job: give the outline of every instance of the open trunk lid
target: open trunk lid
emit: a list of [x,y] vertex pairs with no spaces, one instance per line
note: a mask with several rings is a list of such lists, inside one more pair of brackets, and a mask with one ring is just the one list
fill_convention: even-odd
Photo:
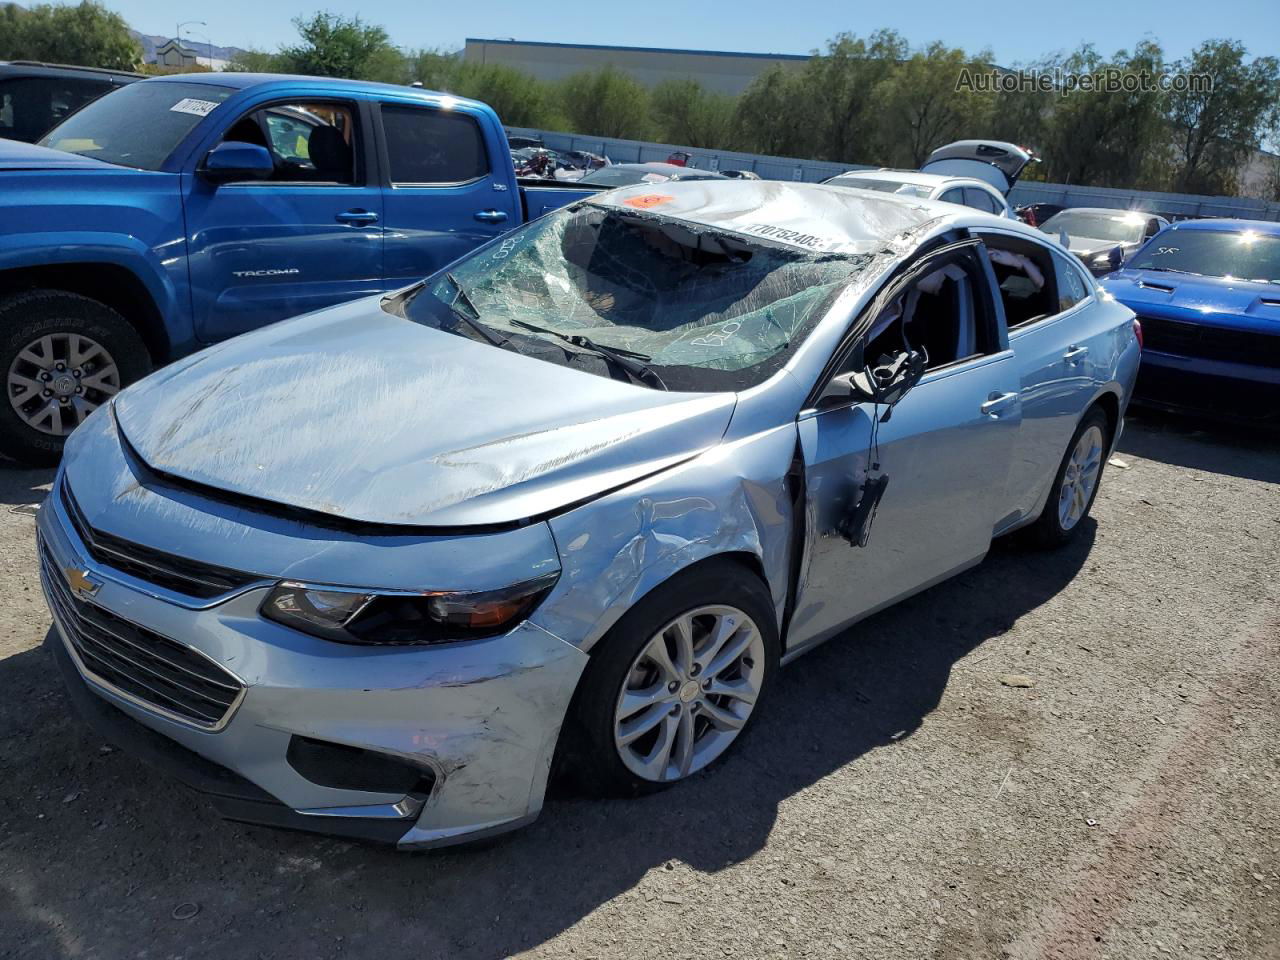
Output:
[[923,173],[973,177],[989,183],[1007,196],[1027,164],[1037,159],[1031,151],[1008,142],[980,140],[964,140],[945,145],[933,151],[921,168]]

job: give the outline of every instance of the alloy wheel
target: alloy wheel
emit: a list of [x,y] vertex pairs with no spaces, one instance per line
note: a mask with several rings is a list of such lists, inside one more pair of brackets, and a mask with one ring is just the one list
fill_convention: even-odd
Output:
[[94,410],[121,390],[121,378],[116,362],[103,346],[91,338],[75,333],[56,333],[42,336],[30,343],[19,352],[10,365],[7,378],[7,391],[11,406],[27,425],[43,433],[55,436],[66,436]]
[[1103,432],[1095,424],[1083,432],[1072,451],[1065,470],[1061,487],[1058,508],[1059,524],[1064,531],[1069,531],[1079,522],[1088,507],[1098,481],[1102,463],[1103,447]]
[[753,710],[762,687],[766,662],[764,639],[754,621],[740,609],[725,605],[708,605],[683,613],[654,634],[633,661],[617,700],[614,723],[614,744],[625,766],[638,777],[655,782],[671,782],[691,776],[718,758],[740,734]]

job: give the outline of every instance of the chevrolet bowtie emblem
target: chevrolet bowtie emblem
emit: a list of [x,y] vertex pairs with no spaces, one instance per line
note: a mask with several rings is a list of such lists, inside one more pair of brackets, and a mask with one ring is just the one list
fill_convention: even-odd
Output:
[[73,593],[83,597],[93,597],[101,587],[101,582],[92,578],[89,571],[80,569],[76,567],[67,567],[62,571]]

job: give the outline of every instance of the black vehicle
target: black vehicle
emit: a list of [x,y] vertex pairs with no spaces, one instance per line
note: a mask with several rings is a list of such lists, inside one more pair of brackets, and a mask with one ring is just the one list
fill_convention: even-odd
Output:
[[119,87],[143,78],[142,74],[85,67],[41,63],[33,61],[0,62],[0,137],[34,143],[54,126],[87,103]]
[[546,146],[540,138],[516,135],[510,135],[507,137],[509,146],[512,151],[534,148],[542,148]]

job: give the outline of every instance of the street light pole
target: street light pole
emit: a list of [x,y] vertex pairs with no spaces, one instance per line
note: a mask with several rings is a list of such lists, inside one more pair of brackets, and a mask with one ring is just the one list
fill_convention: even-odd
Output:
[[[181,58],[181,43],[182,35],[181,31],[184,26],[195,25],[207,26],[207,22],[195,20],[191,20],[177,23],[175,38],[179,46],[179,54]],[[198,54],[197,56],[197,66],[198,64]]]

